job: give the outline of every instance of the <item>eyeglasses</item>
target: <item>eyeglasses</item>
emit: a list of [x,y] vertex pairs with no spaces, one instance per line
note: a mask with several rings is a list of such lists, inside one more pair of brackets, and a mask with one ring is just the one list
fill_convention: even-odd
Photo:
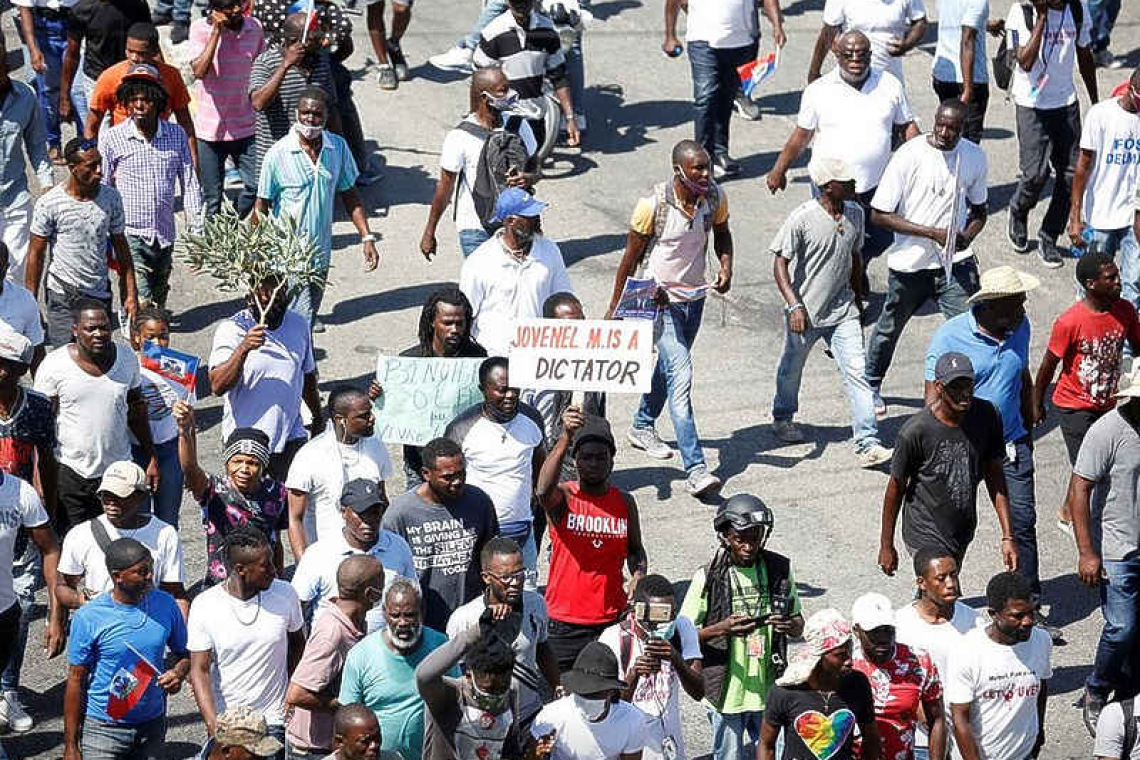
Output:
[[840,53],[840,57],[846,60],[852,61],[869,60],[871,59],[871,54],[869,50],[865,51],[846,52]]
[[485,574],[505,585],[510,585],[516,583],[520,583],[524,582],[526,575],[525,569],[516,572],[503,575],[498,575],[488,572]]

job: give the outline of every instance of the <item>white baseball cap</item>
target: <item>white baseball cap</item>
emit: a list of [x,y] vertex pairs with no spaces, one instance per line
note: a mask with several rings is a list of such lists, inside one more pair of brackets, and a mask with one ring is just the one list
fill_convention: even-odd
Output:
[[864,631],[870,631],[878,627],[895,625],[895,616],[890,600],[884,595],[874,592],[869,592],[857,598],[852,607],[852,622]]

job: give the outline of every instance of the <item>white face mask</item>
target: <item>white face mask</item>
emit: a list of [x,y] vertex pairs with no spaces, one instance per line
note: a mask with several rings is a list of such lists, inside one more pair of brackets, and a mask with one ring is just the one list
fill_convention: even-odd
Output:
[[584,717],[590,722],[595,722],[601,719],[607,708],[608,704],[608,698],[594,699],[589,699],[577,694],[572,694],[572,698],[575,705]]
[[312,140],[320,136],[324,129],[324,125],[309,125],[302,123],[299,119],[293,123],[293,128],[299,136],[308,140]]

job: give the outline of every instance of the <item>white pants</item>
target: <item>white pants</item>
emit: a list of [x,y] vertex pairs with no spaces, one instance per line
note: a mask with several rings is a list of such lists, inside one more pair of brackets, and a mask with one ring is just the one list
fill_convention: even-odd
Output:
[[0,238],[9,250],[10,261],[6,279],[23,286],[25,279],[25,266],[29,240],[29,230],[32,208],[32,200],[30,194],[25,201],[6,208],[0,208]]

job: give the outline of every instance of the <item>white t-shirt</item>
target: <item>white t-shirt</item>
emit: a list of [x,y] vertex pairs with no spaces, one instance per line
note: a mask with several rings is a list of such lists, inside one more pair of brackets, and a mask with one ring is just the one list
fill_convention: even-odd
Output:
[[932,69],[933,78],[940,81],[961,83],[963,79],[960,52],[963,26],[976,29],[973,80],[976,84],[988,82],[986,47],[986,25],[989,15],[989,0],[938,0],[938,33]]
[[36,299],[23,285],[4,279],[3,288],[0,292],[0,320],[30,341],[33,347],[44,344],[45,336]]
[[521,412],[505,424],[494,422],[482,415],[470,428],[461,444],[467,467],[467,484],[476,486],[486,492],[493,502],[500,525],[506,522],[532,520],[531,497],[533,490],[533,472],[532,463],[534,449],[544,443],[543,430],[529,417]]
[[706,42],[712,48],[721,49],[736,48],[749,45],[758,38],[758,18],[756,4],[750,0],[691,0],[688,6],[686,34],[686,42],[691,43],[697,41]]
[[301,607],[296,593],[288,583],[275,579],[269,589],[243,602],[230,594],[224,584],[215,585],[195,598],[189,610],[187,648],[192,652],[212,651],[211,674],[216,711],[221,714],[229,705],[246,705],[263,713],[269,725],[284,725],[285,711],[284,700],[288,684],[288,634],[300,630],[303,624]]
[[[1009,760],[1028,757],[1039,732],[1037,701],[1042,682],[1053,676],[1050,660],[1052,645],[1049,635],[1040,628],[1034,628],[1028,641],[1009,646],[995,643],[981,626],[967,633],[960,645],[951,654],[945,679],[946,702],[952,705],[972,703],[970,714],[971,730],[984,760]],[[960,754],[955,750],[954,757],[960,759]]]
[[40,498],[34,488],[27,482],[15,476],[0,471],[0,569],[0,612],[6,611],[18,601],[14,591],[12,568],[15,560],[14,551],[17,534],[21,527],[37,528],[48,523],[48,516]]
[[[1048,9],[1046,22],[1038,57],[1032,68],[1027,73],[1015,61],[1010,91],[1016,105],[1030,108],[1047,109],[1060,108],[1076,101],[1074,77],[1075,47],[1089,47],[1091,15],[1087,6],[1082,1],[1083,15],[1081,30],[1076,29],[1075,20],[1066,0],[1061,10]],[[1010,8],[1005,27],[1009,46],[1025,47],[1030,38],[1033,27],[1027,27],[1021,3],[1015,2]]]
[[1086,224],[1098,230],[1109,230],[1130,227],[1134,214],[1133,196],[1140,180],[1140,115],[1127,112],[1120,106],[1118,98],[1110,98],[1090,107],[1084,118],[1079,148],[1096,153],[1083,201],[1083,213]]
[[842,158],[854,173],[857,192],[864,192],[877,186],[891,156],[893,126],[905,124],[915,120],[900,82],[892,73],[872,70],[860,89],[844,82],[837,67],[809,85],[803,92],[797,124],[800,128],[815,132],[812,156]]
[[[954,191],[954,172],[956,164],[959,172],[959,231],[965,227],[968,213],[967,204],[981,205],[987,202],[987,161],[984,151],[976,144],[962,137],[952,151],[941,151],[929,144],[926,133],[913,138],[898,149],[887,165],[871,203],[872,207],[881,211],[897,213],[910,222],[926,226],[946,228],[950,221]],[[893,243],[887,250],[889,269],[898,272],[913,272],[941,267],[939,256],[940,250],[935,242],[924,238],[895,234]],[[973,256],[971,247],[953,255],[955,263]]]
[[[648,716],[645,735],[646,744],[642,760],[664,760],[662,744],[666,736],[671,737],[675,747],[675,760],[687,760],[679,708],[680,679],[671,663],[667,661],[661,663],[661,669],[652,677],[640,677],[631,703]],[[604,630],[598,640],[610,648],[619,659],[619,668],[626,668],[621,680],[629,682],[635,660],[644,653],[644,643],[635,635],[630,634],[630,653],[627,661],[621,661],[621,624],[615,624]],[[688,661],[702,659],[697,631],[694,625],[687,617],[677,616],[676,629],[680,636],[682,659]]]
[[[177,530],[171,525],[153,516],[143,527],[135,529],[117,529],[104,514],[95,518],[100,522],[112,541],[122,538],[134,538],[150,550],[154,566],[154,583],[184,583],[182,548]],[[105,556],[95,540],[90,519],[72,528],[64,538],[57,570],[65,574],[83,577],[83,585],[92,591],[101,593],[112,589],[113,583],[107,570]]]
[[130,390],[140,387],[141,376],[138,358],[129,347],[115,341],[116,358],[110,370],[101,376],[93,376],[82,369],[71,356],[69,344],[49,352],[37,371],[34,389],[49,398],[58,397],[57,432],[57,460],[83,478],[98,478],[111,463],[131,459],[127,414],[128,410],[127,395]]
[[[1125,737],[1125,719],[1123,707],[1120,702],[1111,702],[1104,707],[1097,722],[1093,756],[1115,758],[1122,760],[1140,760],[1140,740],[1136,741],[1127,757],[1122,757]],[[1134,699],[1133,712],[1127,719],[1136,722],[1140,716],[1140,699]]]
[[350,445],[337,442],[334,427],[330,422],[326,430],[305,444],[297,453],[290,467],[286,481],[287,488],[309,494],[303,521],[307,541],[311,542],[339,536],[344,525],[340,500],[345,483],[359,478],[381,483],[393,474],[393,469],[385,444],[377,437],[362,438]]
[[531,733],[536,739],[555,731],[555,741],[550,760],[617,760],[621,754],[640,750],[646,745],[645,730],[649,717],[626,701],[619,701],[611,705],[605,718],[595,723],[589,723],[577,708],[570,694],[546,705],[538,714],[531,726]]
[[190,394],[189,398],[185,398],[186,392],[184,386],[152,370],[140,365],[140,390],[147,407],[148,417],[153,443],[158,444],[174,440],[178,434],[178,426],[172,414],[172,407],[177,401],[185,399],[192,407],[196,400],[196,394]]
[[[457,230],[484,229],[475,208],[472,193],[472,187],[477,177],[479,159],[485,141],[460,128],[454,128],[446,134],[441,150],[440,169],[459,175],[456,180],[458,184],[455,211],[455,225]],[[525,145],[528,155],[533,156],[537,150],[537,144],[528,122],[523,118],[516,132]],[[471,113],[463,121],[479,125],[478,119]]]
[[893,40],[903,41],[911,24],[927,16],[922,0],[827,0],[823,12],[823,23],[830,26],[840,27],[844,33],[853,29],[862,32],[870,39],[873,69],[890,71],[900,82],[905,82],[901,56],[891,56],[888,51],[888,43]]

